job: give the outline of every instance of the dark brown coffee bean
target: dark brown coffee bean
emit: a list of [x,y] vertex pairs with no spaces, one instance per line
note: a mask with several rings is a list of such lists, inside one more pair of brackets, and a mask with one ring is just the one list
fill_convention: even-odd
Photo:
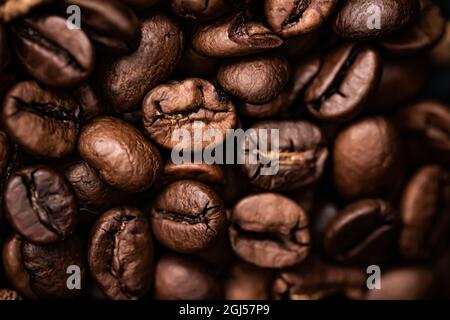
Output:
[[236,262],[231,268],[224,284],[224,295],[225,300],[268,300],[270,297],[270,288],[272,272],[268,269],[264,269],[242,262]]
[[163,169],[163,173],[161,179],[163,184],[167,184],[175,181],[182,180],[194,180],[208,184],[219,185],[224,183],[225,178],[225,174],[223,169],[221,165],[216,164],[196,163],[183,163],[177,164],[168,159],[165,163]]
[[397,216],[390,204],[380,199],[364,199],[352,203],[346,206],[333,220],[327,228],[324,235],[324,248],[329,255],[340,262],[359,265],[380,264],[384,262],[391,252],[389,251],[395,238],[397,223]]
[[170,17],[156,12],[141,21],[141,41],[137,50],[133,53],[129,55],[111,60],[103,68],[98,78],[105,97],[115,111],[120,112],[124,112],[131,111],[138,108],[143,98],[153,87],[166,79],[174,69],[181,56],[183,49],[183,32],[176,21]]
[[280,34],[285,37],[290,37],[309,33],[319,28],[332,13],[338,1],[336,0],[302,0],[298,1],[294,0],[266,0],[264,3],[267,20],[273,31]]
[[75,196],[71,187],[63,175],[53,169],[43,166],[33,166],[24,168],[17,171],[12,174],[5,186],[4,195],[4,209],[7,217],[12,227],[29,242],[40,244],[47,244],[61,241],[69,237],[75,229],[78,212],[76,200]]
[[39,81],[51,86],[66,87],[73,86],[79,83],[88,77],[92,71],[95,63],[94,49],[85,33],[81,30],[74,29],[72,30],[67,27],[65,18],[49,15],[35,17],[27,18],[14,24],[12,29],[13,33],[13,42],[16,53],[19,60],[27,71],[35,78]]
[[431,54],[433,62],[434,63],[440,65],[450,65],[450,21],[447,21],[445,28],[445,33],[444,35],[437,45],[432,49]]
[[19,293],[13,290],[5,289],[0,289],[0,299],[1,301],[8,300],[22,300],[22,298]]
[[[307,121],[265,121],[257,123],[250,128],[257,132],[267,132],[267,141],[259,141],[257,150],[250,150],[251,145],[249,145],[245,142],[240,146],[245,153],[256,152],[261,156],[269,159],[264,159],[258,158],[256,163],[252,163],[250,157],[245,159],[245,163],[241,166],[252,184],[266,190],[290,190],[309,185],[319,180],[322,175],[328,154],[324,135],[320,128]],[[269,161],[272,168],[278,166],[278,171],[273,174],[263,174],[261,169],[265,167],[265,160]],[[272,144],[272,130],[278,130],[279,138],[278,144],[279,150],[272,151],[270,150],[276,146]],[[261,147],[261,143],[265,144],[267,142],[267,146]]]
[[162,161],[159,152],[153,144],[148,140],[134,127],[122,120],[115,118],[106,116],[97,118],[84,127],[80,135],[78,149],[81,157],[98,172],[101,178],[110,185],[124,191],[131,192],[137,192],[142,191],[151,186],[160,174],[162,167]]
[[339,46],[324,57],[321,69],[307,89],[305,93],[305,100],[312,115],[322,120],[337,121],[341,121],[348,120],[359,113],[370,95],[377,87],[380,79],[381,71],[381,59],[377,51],[368,45],[361,45],[348,43]]
[[202,55],[213,57],[230,57],[247,55],[260,52],[278,47],[282,45],[283,41],[261,23],[248,20],[244,13],[238,13],[238,14],[216,21],[204,24],[198,27],[193,36],[192,45],[195,51]]
[[225,210],[223,203],[219,196],[209,187],[199,182],[191,180],[182,180],[171,184],[164,189],[156,198],[153,203],[151,217],[153,232],[160,243],[169,248],[175,251],[183,253],[190,253],[202,250],[207,248],[214,244],[220,233],[224,230],[226,221]]
[[176,68],[176,72],[187,78],[192,77],[197,77],[207,79],[214,77],[219,64],[219,59],[216,58],[203,56],[199,54],[189,45],[184,51],[181,59]]
[[0,8],[0,21],[7,23],[15,19],[25,16],[30,12],[35,9],[49,3],[53,0],[5,0],[1,1]]
[[333,155],[334,182],[337,190],[343,197],[348,198],[383,195],[389,193],[393,187],[397,185],[401,178],[402,174],[401,151],[396,130],[389,121],[381,117],[372,117],[359,120],[345,128],[336,137]]
[[199,20],[215,19],[229,12],[235,8],[239,8],[240,4],[244,3],[244,0],[231,1],[227,0],[170,0],[170,5],[173,12],[182,17],[190,19]]
[[445,19],[442,15],[440,8],[430,0],[420,0],[421,6],[420,16],[415,23],[411,26],[387,36],[381,42],[382,46],[388,51],[395,54],[407,55],[426,50],[436,44],[442,37],[445,31]]
[[339,36],[350,39],[361,40],[371,39],[381,37],[394,31],[405,27],[414,22],[419,13],[420,7],[419,0],[374,0],[370,1],[362,0],[355,0],[351,1],[342,1],[333,22],[333,29]]
[[25,297],[33,299],[72,299],[77,297],[82,292],[78,289],[70,290],[67,284],[70,273],[68,273],[69,267],[78,267],[80,279],[81,288],[83,288],[85,271],[84,260],[81,243],[78,237],[74,236],[63,242],[44,246],[36,245],[28,242],[17,235],[13,235],[4,243],[3,250],[3,262],[7,276],[12,285]]
[[4,177],[3,176],[8,166],[9,160],[10,160],[11,148],[9,139],[7,135],[4,131],[0,130],[0,177]]
[[150,290],[152,281],[153,257],[153,244],[148,220],[142,212],[132,207],[118,207],[105,212],[97,221],[92,228],[89,244],[88,255],[88,261],[91,274],[98,283],[103,291],[110,299],[127,300],[133,300],[141,298]]
[[400,234],[399,243],[400,252],[404,257],[412,259],[423,259],[435,254],[439,246],[442,246],[443,242],[448,234],[450,223],[450,175],[448,171],[436,165],[429,165],[419,169],[407,184],[403,193],[400,204],[400,210],[403,226]]
[[79,104],[82,111],[82,116],[83,120],[89,120],[97,116],[108,112],[107,107],[104,102],[102,98],[99,94],[96,87],[90,82],[86,82],[73,89],[73,94],[75,98]]
[[333,265],[327,263],[316,257],[312,256],[304,263],[295,268],[282,271],[276,276],[273,283],[272,292],[274,298],[278,300],[316,300],[334,297],[341,295],[347,296],[351,296],[355,294],[362,295],[365,288],[367,275],[360,269]]
[[245,102],[255,104],[264,104],[275,98],[281,91],[288,82],[290,75],[290,68],[288,60],[280,55],[266,54],[241,58],[237,58],[226,61],[220,66],[217,76],[217,80],[221,87],[228,93]]
[[272,193],[263,193],[246,197],[239,201],[234,207],[230,218],[231,224],[229,231],[231,245],[235,253],[243,260],[261,267],[272,268],[281,268],[295,265],[303,261],[309,253],[310,247],[309,219],[303,209],[293,201],[281,195]]
[[81,28],[86,31],[90,38],[108,48],[108,51],[112,51],[125,54],[133,51],[139,46],[140,38],[140,23],[135,13],[130,9],[117,0],[101,1],[103,0],[64,0],[63,4],[63,8],[73,5],[80,7],[81,13]]
[[58,91],[50,90],[32,81],[27,81],[16,84],[6,95],[2,112],[2,121],[8,134],[14,142],[27,152],[35,156],[42,157],[50,157],[59,158],[72,152],[75,147],[77,138],[80,114],[80,110],[76,101],[71,97],[65,93]]
[[221,287],[218,280],[214,277],[211,270],[205,265],[189,256],[177,255],[171,254],[161,257],[156,266],[155,278],[154,297],[159,300],[206,300],[219,299],[221,296]]
[[[192,152],[201,150],[211,145],[211,140],[203,138],[201,142],[196,140],[195,131],[200,129],[204,132],[212,129],[215,133],[214,145],[222,143],[225,139],[227,129],[233,129],[236,125],[236,117],[235,108],[233,104],[223,92],[218,90],[208,81],[197,78],[190,78],[180,82],[176,82],[158,86],[148,93],[143,102],[142,106],[144,126],[147,132],[152,139],[160,145],[166,148],[174,148],[182,145],[182,148],[191,148]],[[189,132],[192,138],[187,145],[180,140],[179,134],[181,130]]]

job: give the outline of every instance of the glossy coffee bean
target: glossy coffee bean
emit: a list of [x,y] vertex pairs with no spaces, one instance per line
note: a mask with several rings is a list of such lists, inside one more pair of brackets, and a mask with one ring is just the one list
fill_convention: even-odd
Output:
[[11,284],[25,297],[33,299],[72,299],[77,297],[81,292],[81,290],[70,290],[67,285],[68,275],[67,270],[71,270],[74,265],[79,272],[81,289],[83,288],[85,271],[84,260],[81,243],[78,237],[74,236],[62,242],[44,246],[33,244],[23,239],[17,235],[13,235],[5,241],[3,248],[3,264],[8,278]]
[[52,0],[23,0],[15,1],[7,0],[1,2],[0,7],[0,20],[6,23],[18,18],[23,17],[27,15],[31,12],[48,3],[52,2]]
[[170,6],[173,12],[181,17],[190,19],[199,20],[215,19],[229,12],[234,9],[239,7],[244,1],[240,0],[235,1],[221,0],[170,0]]
[[[325,162],[328,156],[328,152],[324,135],[320,128],[309,122],[300,120],[296,121],[263,121],[257,123],[250,128],[260,132],[267,132],[267,147],[262,148],[261,145],[265,141],[260,141],[256,151],[260,156],[267,157],[272,167],[278,166],[278,171],[270,175],[261,173],[261,170],[264,166],[262,159],[257,159],[256,163],[250,162],[251,158],[245,159],[245,163],[241,167],[246,174],[253,185],[266,190],[291,190],[296,188],[310,185],[319,180],[323,173]],[[278,130],[279,138],[279,151],[271,152],[272,144],[272,130]],[[252,152],[249,147],[245,142],[240,146],[245,153]]]
[[199,182],[191,180],[182,180],[173,183],[166,187],[155,199],[152,206],[151,215],[152,228],[156,238],[162,244],[172,250],[183,253],[191,253],[206,249],[215,243],[220,233],[224,230],[226,221],[225,213],[225,209],[222,201],[215,191],[209,187]]
[[263,193],[242,198],[234,207],[230,218],[231,225],[229,231],[231,246],[236,255],[243,260],[261,267],[270,268],[282,268],[292,266],[300,263],[308,256],[310,249],[310,242],[309,221],[308,217],[302,208],[290,199],[281,195],[272,193]]
[[165,80],[174,69],[181,56],[183,48],[183,33],[176,21],[170,17],[158,12],[154,12],[147,17],[141,20],[141,40],[138,49],[131,54],[108,61],[98,76],[98,80],[107,101],[116,112],[127,112],[138,108],[142,100],[149,90],[159,83]]
[[449,229],[450,223],[450,174],[447,170],[436,165],[427,165],[418,170],[410,180],[406,186],[403,192],[400,203],[400,211],[403,224],[399,240],[399,249],[401,254],[405,257],[411,259],[422,259],[430,256],[436,254],[437,249],[442,246]]
[[225,61],[220,67],[217,76],[217,81],[224,90],[235,97],[248,103],[257,104],[264,104],[275,98],[281,91],[288,82],[290,75],[290,66],[288,60],[282,56],[273,54],[266,54],[241,58],[237,58]]
[[335,121],[342,121],[347,120],[357,115],[361,110],[371,94],[377,87],[380,79],[381,71],[381,58],[378,53],[374,48],[367,45],[362,45],[346,43],[334,49],[323,58],[323,62],[320,70],[305,92],[305,100],[312,115],[322,120]]
[[272,294],[274,299],[279,300],[316,300],[335,297],[341,295],[350,297],[356,293],[359,297],[366,287],[366,275],[361,269],[335,265],[331,265],[322,260],[317,257],[310,257],[306,262],[294,268],[284,270],[279,272],[273,281]]
[[389,256],[396,233],[397,221],[397,216],[390,204],[380,199],[364,199],[352,203],[346,206],[331,222],[324,234],[324,247],[327,253],[339,262],[362,265],[383,263]]
[[132,207],[117,207],[105,212],[96,222],[92,228],[89,242],[88,257],[89,268],[92,275],[108,298],[120,300],[133,300],[141,298],[150,290],[152,279],[153,259],[153,245],[149,223],[145,215],[137,209]]
[[82,159],[95,169],[103,180],[112,186],[121,190],[129,192],[137,192],[142,191],[150,187],[159,175],[162,168],[162,161],[159,152],[156,147],[135,128],[124,121],[113,117],[100,117],[95,119],[83,128],[79,139],[78,150]]
[[38,244],[47,244],[61,241],[69,237],[75,230],[78,212],[77,202],[73,191],[70,185],[63,175],[57,171],[45,166],[32,166],[23,168],[13,173],[9,178],[5,186],[4,193],[4,208],[6,216],[14,229],[28,241]]
[[282,45],[283,41],[261,23],[249,20],[243,12],[238,14],[222,19],[200,25],[196,30],[192,39],[192,45],[195,51],[202,55],[212,57],[231,57],[248,55],[276,48]]
[[219,185],[224,183],[225,178],[225,174],[223,169],[221,165],[216,164],[196,163],[175,163],[168,159],[164,164],[162,177],[161,178],[163,184],[167,184],[175,181],[182,180],[194,180],[208,184]]
[[95,61],[94,49],[90,41],[84,32],[78,29],[69,29],[66,24],[66,19],[57,16],[47,15],[42,16],[30,17],[15,23],[12,29],[13,37],[13,42],[17,57],[25,69],[36,79],[45,84],[60,87],[68,87],[78,84],[89,76],[93,69]]
[[266,16],[269,24],[274,32],[279,33],[285,37],[290,37],[309,33],[319,28],[332,13],[338,1],[336,0],[314,0],[310,1],[304,0],[297,1],[291,0],[265,0],[264,4]]
[[133,51],[139,46],[140,38],[140,23],[135,13],[129,8],[117,0],[101,1],[103,0],[64,0],[62,7],[65,9],[69,6],[74,5],[78,6],[82,12],[81,17],[81,27],[84,29],[91,39],[101,44],[109,50],[119,53],[129,53]]
[[333,29],[339,36],[350,39],[359,40],[366,40],[381,37],[392,32],[408,26],[413,23],[419,14],[420,7],[419,0],[375,0],[371,1],[361,0],[354,0],[341,2],[333,22]]
[[[148,93],[143,102],[142,107],[144,126],[151,139],[166,148],[173,148],[177,147],[190,148],[194,152],[212,145],[210,139],[195,140],[197,130],[214,131],[214,145],[222,143],[226,136],[226,130],[236,127],[236,114],[234,105],[231,101],[222,91],[217,89],[208,81],[197,78],[190,78],[180,82],[176,82],[158,86]],[[188,132],[191,138],[187,145],[181,139],[180,132]]]
[[16,143],[23,149],[34,156],[58,158],[71,153],[75,147],[79,128],[80,114],[80,108],[76,101],[66,93],[49,89],[41,86],[32,80],[19,83],[9,90],[5,98],[2,113],[2,121],[9,136]]
[[161,257],[156,266],[155,276],[154,297],[159,300],[208,300],[219,299],[221,296],[221,287],[218,281],[213,274],[211,269],[207,266],[199,261],[187,256],[170,254]]
[[402,174],[401,159],[401,151],[397,133],[391,122],[381,117],[371,117],[361,119],[343,129],[338,135],[335,140],[333,155],[334,182],[337,190],[344,198],[351,198],[369,196],[375,196],[389,193],[393,187],[399,183]]

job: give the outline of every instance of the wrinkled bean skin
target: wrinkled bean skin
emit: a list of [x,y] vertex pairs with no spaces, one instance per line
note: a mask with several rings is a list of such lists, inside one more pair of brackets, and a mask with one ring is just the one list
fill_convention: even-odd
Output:
[[98,171],[101,178],[110,185],[121,190],[129,192],[137,192],[142,191],[151,186],[159,175],[162,169],[162,161],[159,152],[153,144],[148,140],[134,127],[122,120],[111,117],[100,117],[95,119],[84,127],[80,135],[78,149],[81,157],[91,166]]
[[156,12],[141,21],[141,41],[137,50],[129,55],[111,60],[103,68],[99,80],[104,95],[115,111],[123,113],[137,109],[142,100],[149,90],[159,83],[165,80],[174,69],[181,56],[183,50],[184,40],[183,34],[177,22],[172,18],[161,13]]
[[105,212],[96,222],[91,231],[88,253],[88,260],[90,271],[106,296],[111,299],[128,300],[136,300],[145,295],[150,290],[152,279],[153,259],[153,245],[149,223],[145,215],[137,209],[132,207],[118,207]]

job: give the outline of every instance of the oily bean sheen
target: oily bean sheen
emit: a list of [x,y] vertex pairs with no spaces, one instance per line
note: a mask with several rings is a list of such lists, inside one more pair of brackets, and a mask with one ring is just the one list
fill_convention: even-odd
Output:
[[351,1],[341,1],[333,22],[333,29],[339,36],[350,39],[357,40],[366,40],[381,37],[394,31],[408,26],[415,21],[419,13],[420,8],[419,0],[353,0]]
[[80,108],[76,101],[66,93],[49,89],[41,86],[37,83],[32,81],[27,81],[19,83],[9,90],[5,98],[2,113],[2,122],[8,134],[14,142],[18,144],[22,149],[35,156],[58,158],[66,155],[72,152],[76,145],[76,141],[79,129],[80,115]]
[[35,78],[39,81],[45,84],[60,87],[67,87],[76,85],[88,77],[93,70],[95,59],[93,46],[87,36],[82,30],[76,29],[72,30],[67,28],[65,18],[51,15],[45,15],[34,17],[26,18],[14,24],[12,29],[13,33],[13,42],[17,57],[25,69]]
[[133,51],[139,46],[140,38],[140,24],[136,15],[131,9],[124,5],[120,1],[114,0],[64,0],[63,7],[65,9],[69,6],[74,5],[79,6],[81,11],[81,25],[91,39],[101,44],[110,50],[120,53],[128,53]]
[[96,118],[84,127],[80,135],[78,149],[81,157],[91,166],[98,171],[101,178],[110,185],[124,191],[133,192],[137,192],[142,191],[150,187],[159,175],[162,169],[162,161],[159,152],[153,144],[134,127],[122,120],[112,117],[107,116]]
[[389,121],[381,117],[370,117],[361,119],[342,130],[335,139],[335,143],[333,155],[334,182],[337,190],[343,197],[348,198],[368,196],[374,196],[386,193],[390,187],[399,181],[399,177],[402,172],[400,158],[400,147],[396,130]]
[[278,96],[288,81],[290,76],[290,66],[288,60],[284,57],[280,55],[270,54],[259,55],[241,58],[236,58],[225,61],[220,67],[217,76],[217,80],[220,86],[228,93],[245,102],[255,104],[263,104],[268,102]]
[[308,217],[302,208],[290,199],[281,195],[272,193],[264,193],[245,197],[236,204],[230,218],[231,224],[229,231],[231,246],[236,255],[245,261],[249,262],[261,267],[272,268],[282,268],[292,266],[301,262],[308,256],[310,249],[310,237]]
[[400,236],[399,243],[400,252],[404,257],[412,259],[422,259],[434,254],[438,246],[442,243],[450,225],[450,173],[442,167],[435,165],[427,165],[418,170],[408,183],[404,190],[401,200],[400,209],[403,226]]
[[154,297],[159,300],[206,300],[219,299],[221,296],[221,290],[219,282],[215,277],[212,270],[203,263],[188,256],[169,254],[161,257],[157,264],[155,274],[155,278]]
[[149,223],[145,215],[137,209],[132,207],[118,207],[105,212],[96,222],[92,228],[89,244],[88,255],[89,267],[92,275],[108,298],[122,300],[133,300],[141,298],[150,290],[152,278],[153,260],[153,245]]
[[269,24],[274,32],[279,33],[285,37],[291,37],[309,33],[319,28],[332,13],[338,1],[336,0],[265,0],[264,4],[266,16]]
[[242,56],[260,52],[279,47],[283,44],[283,41],[261,23],[248,20],[244,13],[238,13],[238,14],[219,20],[203,24],[198,27],[194,33],[192,40],[192,45],[195,51],[204,56],[219,57],[227,57]]
[[339,214],[330,224],[325,232],[324,239],[324,246],[327,253],[337,261],[354,264],[367,265],[367,263],[381,264],[388,256],[389,250],[394,239],[396,227],[396,215],[392,207],[385,201],[378,199],[364,199],[352,203],[345,207]]
[[131,111],[138,108],[142,100],[149,90],[159,83],[165,80],[174,69],[181,56],[183,48],[183,33],[178,24],[174,19],[161,13],[156,12],[151,14],[146,18],[141,21],[141,40],[138,49],[132,54],[110,60],[104,67],[98,80],[102,88],[104,95],[115,111],[120,112],[124,112]]
[[159,242],[172,250],[183,253],[191,253],[205,249],[213,245],[224,228],[226,222],[225,209],[222,201],[215,191],[209,187],[199,182],[192,180],[182,180],[173,183],[166,187],[156,198],[153,203],[151,215],[152,228],[155,235]]
[[347,120],[358,114],[369,96],[378,86],[381,73],[381,59],[376,50],[367,45],[349,44],[344,44],[333,50],[326,56],[318,74],[316,76],[305,92],[305,100],[312,115],[322,120],[337,121]]
[[78,237],[74,236],[62,242],[43,246],[30,243],[23,239],[17,235],[12,235],[4,243],[2,256],[5,272],[11,284],[25,297],[33,299],[71,299],[75,298],[80,294],[81,290],[70,290],[67,285],[68,278],[69,274],[67,273],[69,266],[79,266],[80,284],[83,289],[85,268],[81,242]]
[[[195,140],[194,132],[198,126],[203,125],[202,131],[210,130],[214,131],[214,144],[220,144],[225,138],[227,129],[233,129],[236,125],[236,114],[234,105],[224,92],[215,88],[212,84],[205,80],[197,78],[191,78],[180,82],[175,82],[159,86],[155,88],[145,97],[142,107],[144,126],[149,136],[160,145],[166,148],[172,148],[179,147],[181,143],[183,148],[192,148],[192,151],[197,151],[210,145],[211,141],[206,141],[200,142]],[[187,130],[193,138],[185,145],[178,136],[177,132],[181,132],[181,130]]]
[[47,244],[57,242],[68,238],[75,229],[78,210],[75,195],[70,185],[63,175],[51,168],[44,166],[32,166],[23,168],[13,173],[9,178],[5,186],[4,193],[4,209],[7,217],[12,227],[28,241],[39,244]]
[[[255,130],[257,134],[267,131],[267,147],[261,148],[260,144],[266,142],[261,140],[257,151],[258,157],[256,164],[250,162],[250,158],[241,167],[246,174],[253,185],[266,190],[289,190],[310,185],[319,180],[322,175],[328,154],[324,135],[320,128],[313,124],[306,121],[288,121],[283,120],[279,121],[265,121],[257,123],[250,128]],[[279,151],[271,151],[272,145],[272,130],[279,130]],[[266,166],[263,164],[269,160],[272,167],[278,165],[278,171],[271,175],[263,174],[262,169]],[[245,153],[252,152],[245,141],[241,146]],[[267,159],[261,159],[263,157]]]
[[170,0],[170,5],[173,12],[182,17],[190,19],[200,20],[213,19],[219,17],[237,7],[245,1],[241,0],[237,0],[233,1],[227,0]]

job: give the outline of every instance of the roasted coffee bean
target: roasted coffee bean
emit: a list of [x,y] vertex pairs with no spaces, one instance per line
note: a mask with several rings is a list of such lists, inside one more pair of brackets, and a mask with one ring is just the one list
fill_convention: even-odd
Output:
[[[166,148],[188,148],[194,152],[211,146],[211,140],[200,137],[203,141],[197,141],[195,130],[214,131],[214,145],[221,144],[225,139],[227,129],[233,129],[236,125],[236,114],[234,105],[231,101],[222,91],[218,90],[208,81],[197,78],[191,78],[180,82],[171,83],[159,86],[150,91],[143,101],[142,107],[144,126],[151,139]],[[185,144],[184,134],[179,134],[186,130],[192,138]]]
[[72,152],[75,147],[79,128],[80,113],[80,109],[76,101],[70,96],[63,92],[51,90],[41,86],[35,82],[31,81],[28,81],[19,83],[9,90],[5,98],[2,113],[2,122],[8,134],[14,142],[27,152],[35,156],[59,158]]
[[44,16],[30,17],[15,23],[12,29],[14,46],[18,59],[26,70],[28,72],[39,81],[45,84],[60,87],[68,87],[78,84],[89,76],[93,69],[95,61],[94,48],[85,33],[81,30],[74,29],[72,30],[67,27],[65,18],[49,15]]
[[419,14],[420,7],[419,0],[374,0],[370,1],[362,0],[355,0],[351,1],[342,1],[333,22],[333,29],[339,36],[350,39],[359,40],[366,40],[381,37],[392,32],[408,26],[413,23]]
[[[310,122],[298,120],[299,121],[267,121],[259,122],[252,126],[258,136],[261,132],[267,132],[267,140],[259,139],[257,150],[252,150],[252,145],[244,140],[241,149],[245,154],[255,152],[259,156],[253,164],[251,157],[244,159],[245,163],[241,166],[252,184],[266,190],[289,190],[310,185],[319,180],[322,175],[328,154],[324,135],[320,128]],[[273,130],[278,130],[279,139],[278,144],[279,150],[271,150],[276,146],[272,144],[272,140],[274,134]],[[261,170],[273,168],[273,174],[266,174]]]
[[327,228],[324,235],[324,248],[329,255],[340,262],[359,265],[376,264],[382,264],[389,256],[396,233],[397,221],[397,216],[390,204],[380,199],[365,199],[350,203],[333,220]]
[[78,289],[71,290],[67,285],[69,275],[68,270],[76,270],[79,277],[76,285],[83,288],[85,271],[84,260],[81,243],[78,237],[74,236],[62,242],[44,246],[33,244],[23,239],[17,235],[12,235],[5,242],[3,248],[3,264],[8,278],[11,284],[25,297],[33,299],[72,299],[77,297],[82,291]]
[[288,60],[282,56],[273,54],[266,54],[240,58],[235,58],[224,62],[220,67],[217,76],[217,80],[221,87],[228,93],[245,102],[253,104],[264,104],[275,98],[281,91],[288,82],[290,75],[290,66]]
[[170,254],[161,257],[156,266],[155,277],[154,297],[159,300],[208,300],[219,299],[221,296],[221,286],[208,267],[199,261],[186,256]]
[[153,245],[149,223],[145,215],[137,209],[132,207],[118,207],[105,212],[97,221],[92,228],[89,244],[88,255],[89,268],[92,275],[109,299],[132,300],[141,298],[151,289],[153,262]]
[[420,0],[421,6],[420,16],[413,25],[388,36],[381,41],[382,46],[388,51],[395,54],[412,54],[429,49],[441,39],[445,31],[445,19],[442,15],[440,8],[430,0]]
[[198,27],[193,36],[192,41],[192,45],[195,51],[204,56],[217,57],[232,57],[252,54],[279,47],[283,44],[283,41],[261,23],[249,20],[243,12],[217,21],[206,23]]
[[372,92],[377,88],[380,79],[381,71],[381,59],[376,50],[367,45],[361,45],[348,43],[339,46],[325,56],[320,70],[305,92],[305,100],[312,115],[322,120],[335,121],[341,121],[348,120],[359,113]]
[[384,195],[390,193],[397,186],[401,179],[402,173],[401,151],[397,133],[391,122],[381,117],[371,117],[361,119],[343,129],[336,138],[333,153],[333,167],[334,183],[341,196],[345,198],[351,198]]
[[3,176],[8,166],[9,160],[10,160],[11,148],[10,142],[7,135],[4,131],[0,130],[0,177],[4,177]]
[[230,218],[231,224],[229,231],[231,245],[235,253],[243,260],[264,268],[280,268],[292,266],[300,263],[306,258],[310,250],[310,243],[309,220],[304,210],[292,200],[279,194],[269,193],[263,193],[245,197],[236,204]]
[[79,104],[82,111],[82,118],[86,121],[91,119],[95,117],[108,112],[107,107],[104,102],[102,98],[99,94],[95,85],[90,82],[85,82],[73,89],[73,94],[75,98]]
[[127,112],[138,108],[142,100],[149,90],[166,79],[174,69],[181,56],[183,48],[183,33],[178,24],[174,19],[159,12],[155,12],[142,20],[141,35],[142,33],[140,44],[136,51],[126,56],[113,59],[104,65],[98,77],[105,97],[115,111],[120,112]]
[[140,38],[140,23],[135,13],[130,9],[117,0],[111,0],[107,1],[99,0],[64,0],[63,7],[65,9],[69,6],[74,5],[78,6],[82,12],[81,17],[81,28],[86,31],[90,38],[106,47],[108,51],[112,51],[123,54],[132,52],[139,46]]
[[190,253],[206,249],[215,243],[220,233],[224,230],[226,221],[225,210],[223,203],[219,196],[209,187],[199,182],[191,180],[181,180],[173,183],[166,187],[154,200],[151,212],[151,219],[153,231],[158,241],[172,250],[183,253]]
[[265,0],[264,4],[265,8],[265,14],[269,24],[274,32],[279,33],[285,37],[290,37],[309,33],[319,28],[332,13],[338,1],[336,0],[302,0],[298,1],[292,0]]
[[224,296],[225,300],[268,300],[270,297],[271,288],[270,288],[272,272],[270,270],[261,268],[242,262],[236,262],[231,268],[229,274],[224,283]]
[[22,298],[19,293],[13,290],[5,289],[0,289],[0,300],[22,300]]
[[4,193],[4,207],[5,213],[12,227],[29,242],[40,244],[47,244],[61,241],[69,237],[75,229],[78,213],[76,199],[73,191],[70,185],[61,173],[45,166],[32,166],[23,168],[13,173],[9,178],[5,186]]
[[401,198],[400,207],[400,211],[403,224],[399,240],[399,248],[400,252],[404,257],[412,259],[423,259],[435,254],[439,246],[442,246],[449,229],[450,223],[450,174],[447,170],[436,165],[430,165],[420,168],[407,184]]
[[164,164],[162,177],[161,179],[163,184],[167,184],[175,181],[182,180],[194,180],[208,184],[219,185],[224,183],[225,178],[225,174],[223,169],[220,165],[216,164],[196,163],[174,163],[169,159]]
[[337,297],[341,295],[351,297],[355,295],[360,299],[365,289],[367,276],[361,269],[340,266],[336,265],[331,265],[316,257],[310,257],[306,262],[294,268],[280,271],[273,282],[272,293],[274,299],[281,300],[317,300],[327,298]]
[[190,19],[201,20],[214,19],[219,17],[223,15],[240,6],[240,4],[244,3],[244,0],[231,1],[227,0],[170,0],[170,5],[173,12],[182,17]]
[[159,175],[162,168],[162,161],[159,152],[153,144],[148,140],[134,127],[122,120],[116,118],[104,116],[96,118],[83,128],[79,140],[78,150],[82,159],[95,169],[103,180],[112,186],[124,191],[131,192],[137,192],[142,191],[150,187]]
[[18,18],[25,16],[30,12],[41,6],[52,2],[52,0],[2,0],[0,6],[0,20],[6,23]]

